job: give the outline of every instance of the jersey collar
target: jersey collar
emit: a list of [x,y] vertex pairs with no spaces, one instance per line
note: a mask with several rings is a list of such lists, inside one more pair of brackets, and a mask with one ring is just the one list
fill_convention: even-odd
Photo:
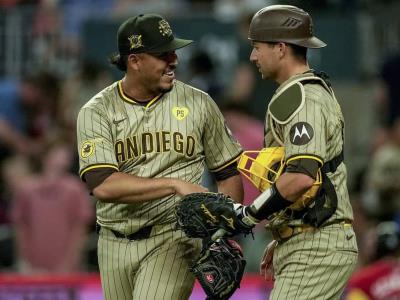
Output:
[[122,80],[118,81],[117,89],[120,96],[124,101],[129,103],[132,104],[138,104],[143,106],[147,108],[149,107],[159,99],[163,95],[162,93],[158,95],[149,101],[147,102],[140,102],[135,99],[131,97],[130,97],[123,92],[122,85]]

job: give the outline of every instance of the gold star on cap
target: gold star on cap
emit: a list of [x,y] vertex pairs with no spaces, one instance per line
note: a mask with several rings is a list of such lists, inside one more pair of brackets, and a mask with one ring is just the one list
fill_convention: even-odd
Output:
[[164,36],[170,36],[172,33],[171,27],[167,21],[163,19],[159,21],[159,32]]

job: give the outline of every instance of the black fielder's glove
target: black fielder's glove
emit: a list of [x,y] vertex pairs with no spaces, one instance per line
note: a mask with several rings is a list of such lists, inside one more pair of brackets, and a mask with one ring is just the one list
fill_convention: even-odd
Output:
[[191,270],[198,280],[207,296],[207,300],[224,300],[230,297],[240,285],[243,275],[246,263],[240,246],[236,241],[224,238],[220,238],[213,242],[206,248],[202,251],[199,258],[191,268]]
[[211,238],[214,240],[222,235],[216,236],[217,231],[223,231],[225,235],[231,236],[241,233],[248,234],[258,221],[250,218],[244,215],[244,206],[236,203],[227,195],[219,193],[204,192],[206,193],[194,193],[184,196],[176,209],[177,222],[178,228],[182,229],[188,237],[201,238]]

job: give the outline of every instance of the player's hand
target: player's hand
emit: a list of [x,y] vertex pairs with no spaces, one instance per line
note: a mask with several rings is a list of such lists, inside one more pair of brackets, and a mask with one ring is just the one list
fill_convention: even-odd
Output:
[[195,193],[208,192],[208,189],[200,185],[187,182],[180,180],[176,180],[174,184],[175,193],[180,196],[184,196],[188,194]]
[[278,243],[276,240],[272,240],[267,246],[264,251],[264,252],[260,265],[260,274],[268,281],[273,281],[274,279],[273,257],[273,254],[276,247]]

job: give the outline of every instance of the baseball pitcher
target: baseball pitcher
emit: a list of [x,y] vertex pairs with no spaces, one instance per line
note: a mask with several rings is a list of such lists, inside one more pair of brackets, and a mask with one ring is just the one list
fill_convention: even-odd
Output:
[[77,124],[78,149],[80,160],[80,174],[97,200],[98,256],[101,279],[105,299],[171,299],[189,299],[194,283],[194,277],[189,268],[201,250],[199,240],[186,237],[180,230],[176,230],[174,208],[183,196],[190,193],[208,191],[200,183],[205,165],[215,175],[219,191],[228,194],[238,202],[242,201],[242,183],[235,164],[242,151],[240,146],[232,137],[217,106],[208,94],[175,79],[175,70],[178,62],[175,50],[188,45],[193,41],[175,38],[168,22],[161,16],[154,14],[145,14],[130,18],[121,25],[118,31],[118,54],[112,57],[112,63],[126,73],[123,78],[102,90],[85,104],[79,114]]

